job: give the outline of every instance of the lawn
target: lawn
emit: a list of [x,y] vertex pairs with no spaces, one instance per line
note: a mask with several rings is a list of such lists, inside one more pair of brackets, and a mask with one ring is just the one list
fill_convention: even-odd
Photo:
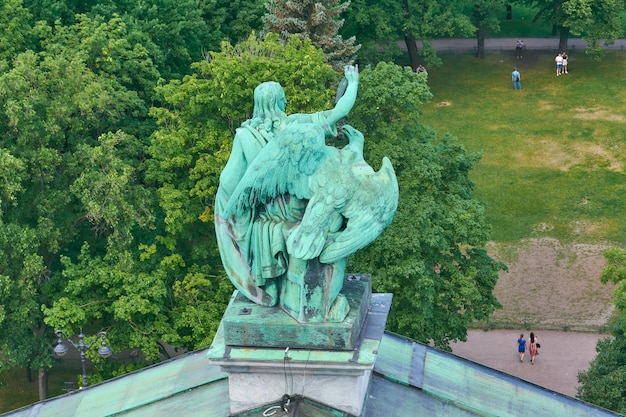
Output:
[[[625,132],[626,104],[623,76],[626,70],[626,56],[619,52],[611,52],[600,62],[591,61],[583,52],[570,55],[570,72],[556,77],[552,55],[544,51],[526,51],[523,59],[516,59],[512,52],[491,53],[483,60],[476,59],[471,53],[442,54],[444,66],[429,69],[429,85],[435,98],[423,110],[422,122],[440,134],[448,132],[459,138],[469,151],[483,153],[483,159],[475,168],[472,177],[476,183],[476,196],[486,203],[488,220],[493,226],[493,240],[500,242],[514,242],[526,238],[551,237],[561,241],[585,243],[611,242],[626,245],[626,178],[623,173],[626,160]],[[510,82],[513,65],[521,71],[522,90],[514,91]]]

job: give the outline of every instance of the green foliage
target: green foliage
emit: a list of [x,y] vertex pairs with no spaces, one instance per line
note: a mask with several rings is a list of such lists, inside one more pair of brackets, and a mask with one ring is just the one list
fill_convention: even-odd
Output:
[[350,3],[337,0],[301,0],[297,1],[271,0],[265,4],[268,12],[262,19],[267,31],[281,35],[285,43],[292,35],[296,35],[303,40],[308,39],[317,47],[323,50],[327,60],[338,72],[346,65],[351,65],[354,61],[354,57],[361,45],[354,45],[356,38],[353,36],[346,40],[338,33],[344,22],[339,17]]
[[[123,70],[128,70],[130,66],[140,64],[141,60],[124,59],[118,55],[121,46],[132,45],[127,53],[144,55],[144,66],[155,66],[158,70],[158,75],[166,79],[178,78],[189,72],[191,63],[201,59],[204,48],[218,48],[222,33],[218,31],[210,31],[207,22],[203,19],[201,5],[193,0],[153,0],[137,2],[133,1],[82,1],[78,2],[47,0],[33,2],[26,0],[27,6],[37,21],[41,20],[54,27],[73,28],[78,27],[87,32],[93,34],[94,46],[105,48],[105,58],[110,65],[119,66]],[[123,25],[126,36],[117,39],[117,43],[107,42],[101,35],[99,24],[105,24]],[[126,73],[139,78],[144,75],[145,68],[136,67],[138,74]],[[84,25],[85,21],[96,22],[96,26]],[[144,86],[144,93],[151,93],[151,87]],[[106,51],[111,48],[111,54],[107,56]]]
[[69,335],[84,323],[99,321],[107,325],[107,335],[115,352],[139,347],[148,360],[153,361],[159,358],[158,340],[167,328],[167,318],[163,307],[167,291],[164,278],[157,273],[149,274],[135,272],[132,254],[116,245],[109,245],[107,256],[101,257],[91,253],[89,245],[84,244],[77,262],[73,262],[69,257],[62,257],[64,267],[63,276],[67,282],[63,295],[56,300],[50,308],[43,306],[46,323],[65,332]]
[[595,59],[601,58],[605,51],[601,44],[610,44],[613,40],[622,36],[623,32],[623,26],[620,19],[620,15],[624,10],[625,5],[623,0],[530,0],[526,2],[537,9],[536,19],[545,21],[560,29],[563,35],[570,32],[583,38],[587,42],[586,53]]
[[571,32],[576,35],[582,35],[582,38],[587,42],[586,53],[597,59],[601,58],[604,54],[604,50],[603,45],[612,43],[613,39],[620,38],[623,34],[623,27],[620,18],[620,13],[624,11],[624,0],[569,0],[563,2],[562,6],[566,17],[562,25],[570,27]]
[[622,333],[612,338],[606,338],[598,341],[596,347],[597,355],[595,359],[591,361],[589,369],[578,373],[577,379],[581,386],[577,388],[577,398],[622,414],[626,413],[626,339]]
[[350,259],[349,270],[373,273],[375,291],[394,293],[394,300],[388,324],[389,329],[424,342],[431,341],[445,349],[450,341],[465,340],[467,328],[475,320],[486,319],[499,305],[492,292],[503,265],[491,259],[483,249],[490,234],[485,221],[483,205],[472,196],[474,186],[468,174],[481,157],[469,153],[449,134],[439,139],[419,122],[419,106],[431,98],[426,76],[391,64],[380,63],[374,70],[364,70],[361,77],[359,99],[350,116],[350,123],[366,132],[366,159],[374,163],[385,155],[389,156],[395,168],[400,189],[399,207],[392,223],[377,240]]
[[223,277],[211,276],[201,271],[196,273],[192,272],[186,275],[182,281],[177,281],[173,287],[173,295],[178,301],[172,312],[174,333],[164,336],[163,341],[174,343],[179,346],[197,347],[210,345],[213,339],[215,331],[219,325],[223,315],[225,307],[228,303],[232,292],[232,286],[229,280]]
[[411,0],[402,2],[386,0],[356,0],[351,2],[346,14],[346,26],[343,32],[344,36],[355,36],[363,46],[359,61],[364,64],[374,64],[383,60],[387,60],[398,54],[398,40],[405,40],[408,48],[412,67],[417,69],[419,57],[411,53],[416,39],[425,42],[425,48],[419,53],[427,66],[439,64],[439,60],[428,45],[428,41],[433,38],[451,36],[468,36],[474,33],[475,29],[468,16],[464,13],[465,1],[449,1],[444,3],[433,0],[421,1]]
[[470,13],[470,18],[477,28],[481,28],[492,33],[497,33],[500,28],[500,20],[506,5],[510,4],[510,2],[505,0],[484,0],[480,2],[475,2],[471,12]]
[[219,43],[222,41],[227,41],[233,45],[246,40],[251,33],[260,31],[263,27],[262,23],[262,19],[265,9],[265,0],[199,0],[198,5],[202,12],[202,15],[210,30],[214,35],[206,49],[213,51],[219,50]]
[[615,248],[611,248],[604,253],[604,256],[607,261],[607,263],[603,269],[600,277],[601,283],[606,283],[610,282],[618,285],[614,293],[614,303],[620,315],[619,318],[620,325],[622,329],[626,329],[626,250]]
[[5,0],[0,3],[0,61],[9,61],[17,54],[25,51],[33,43],[33,37],[31,25],[31,16],[28,10],[23,7],[22,0]]
[[0,350],[4,359],[0,362],[0,370],[26,364],[34,368],[50,366],[51,358],[47,348],[48,342],[32,335],[41,336],[42,314],[38,305],[41,287],[45,287],[46,271],[42,257],[37,254],[37,233],[32,229],[13,224],[7,224],[0,221],[0,329]]
[[[37,24],[30,35],[39,39],[38,50],[27,50],[13,56],[10,64],[0,76],[0,99],[4,104],[0,114],[0,165],[4,168],[0,190],[0,239],[2,290],[2,329],[0,343],[4,364],[46,369],[52,365],[50,346],[52,332],[45,324],[61,324],[43,314],[57,308],[73,316],[63,327],[70,333],[69,325],[84,326],[105,316],[81,309],[82,301],[78,295],[73,300],[66,294],[80,277],[72,274],[75,251],[88,241],[99,255],[90,260],[86,254],[80,262],[94,265],[93,274],[103,273],[100,269],[115,267],[125,272],[132,269],[127,259],[132,259],[133,234],[151,225],[154,197],[143,188],[139,164],[144,153],[144,146],[133,134],[142,134],[154,124],[148,120],[146,101],[153,93],[142,94],[157,81],[158,75],[144,48],[129,41],[125,24],[118,17],[107,20],[79,15],[72,26]],[[141,311],[146,306],[128,289],[118,288],[123,307],[134,306]],[[133,320],[132,314],[115,311],[122,319]],[[149,282],[136,273],[132,278]],[[139,288],[137,293],[158,287]],[[147,342],[127,337],[135,343]]]
[[136,138],[119,131],[115,133],[106,133],[98,138],[99,146],[79,145],[75,157],[82,162],[82,170],[70,187],[70,191],[81,202],[85,212],[83,216],[88,220],[92,228],[98,235],[102,233],[113,233],[108,239],[123,240],[128,239],[134,226],[147,227],[154,221],[153,208],[153,196],[139,183],[138,172],[134,162],[140,155],[142,149]]

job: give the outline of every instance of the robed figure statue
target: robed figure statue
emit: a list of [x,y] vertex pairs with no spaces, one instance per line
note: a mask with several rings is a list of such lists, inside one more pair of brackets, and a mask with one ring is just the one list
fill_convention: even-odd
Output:
[[285,114],[286,100],[282,87],[277,82],[264,82],[255,89],[253,117],[237,128],[230,157],[220,177],[220,183],[216,197],[215,218],[216,231],[222,262],[229,277],[238,290],[256,304],[271,307],[279,305],[299,322],[339,322],[344,320],[349,310],[348,302],[341,292],[347,257],[376,238],[390,222],[397,207],[398,187],[393,167],[386,157],[379,172],[375,172],[363,159],[364,136],[357,130],[347,125],[342,128],[350,143],[342,149],[325,145],[325,138],[337,136],[337,122],[348,114],[356,101],[359,76],[357,66],[347,66],[344,73],[347,86],[333,109],[311,114]]

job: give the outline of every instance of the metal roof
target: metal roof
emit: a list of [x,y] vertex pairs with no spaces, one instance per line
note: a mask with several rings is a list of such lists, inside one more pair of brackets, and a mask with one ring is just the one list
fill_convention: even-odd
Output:
[[[450,417],[495,416],[519,416],[531,412],[533,416],[602,417],[619,415],[456,356],[390,333],[385,333],[379,349],[362,416],[367,417],[443,416]],[[193,352],[141,370],[4,414],[1,417],[100,417],[119,416],[138,417],[183,416],[224,417],[230,414],[227,374],[208,362],[206,349]],[[324,416],[339,415],[326,405],[315,404],[302,397],[302,404],[308,405],[298,415]]]
[[[2,416],[21,417],[59,417],[84,416],[93,417],[116,416],[141,417],[178,416],[227,416],[229,412],[227,373],[222,373],[218,366],[208,366],[205,350],[195,351],[155,365],[79,390],[4,414]],[[205,413],[210,409],[210,414]]]

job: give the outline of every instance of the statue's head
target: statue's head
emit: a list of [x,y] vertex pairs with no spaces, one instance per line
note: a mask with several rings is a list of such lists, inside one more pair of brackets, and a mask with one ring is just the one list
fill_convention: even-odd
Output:
[[285,112],[286,104],[287,103],[284,91],[280,84],[276,82],[271,81],[269,82],[265,82],[256,87],[254,91],[254,103],[253,118],[270,119]]

